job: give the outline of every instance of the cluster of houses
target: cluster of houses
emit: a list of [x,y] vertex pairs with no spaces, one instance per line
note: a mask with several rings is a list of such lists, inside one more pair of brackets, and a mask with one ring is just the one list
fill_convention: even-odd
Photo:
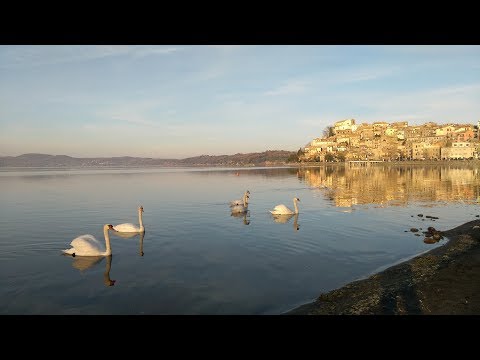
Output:
[[431,122],[421,125],[409,126],[407,122],[380,122],[356,124],[355,119],[346,119],[335,123],[333,127],[328,127],[328,137],[313,139],[303,150],[303,154],[298,160],[303,161],[318,161],[322,162],[339,161],[376,161],[429,160],[478,159],[480,151],[480,120],[476,126],[471,124],[455,124],[441,125]]

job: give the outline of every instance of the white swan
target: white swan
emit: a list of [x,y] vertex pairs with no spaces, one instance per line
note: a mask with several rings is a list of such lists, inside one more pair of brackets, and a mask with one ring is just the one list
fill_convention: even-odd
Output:
[[297,203],[298,201],[299,203],[300,199],[295,197],[293,200],[295,211],[293,211],[283,204],[277,205],[273,210],[269,210],[271,214],[277,215],[284,214],[297,214],[299,213]]
[[62,250],[63,253],[74,256],[107,256],[112,254],[112,253],[109,235],[109,230],[114,230],[112,224],[105,224],[103,228],[104,230],[105,246],[105,250],[102,246],[98,240],[92,235],[88,234],[82,235],[74,239],[70,244],[72,246],[70,249]]
[[142,214],[144,211],[143,206],[138,207],[138,212],[139,226],[136,225],[131,223],[125,223],[119,224],[114,226],[114,230],[118,231],[119,232],[134,233],[138,233],[145,232],[145,230],[142,219]]
[[233,214],[246,213],[248,210],[248,202],[244,205],[241,204],[231,207],[231,213]]
[[247,202],[249,198],[250,193],[248,189],[244,194],[243,197],[243,199],[240,199],[234,200],[230,202],[230,207],[232,207],[238,205],[245,205]]
[[251,198],[247,195],[245,196],[244,197],[245,201],[241,204],[238,204],[231,207],[230,210],[232,213],[233,214],[239,214],[246,213],[248,210],[248,199]]

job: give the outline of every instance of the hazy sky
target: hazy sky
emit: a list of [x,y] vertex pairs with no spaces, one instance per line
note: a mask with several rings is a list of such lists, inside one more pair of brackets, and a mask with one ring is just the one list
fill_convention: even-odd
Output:
[[79,46],[8,46],[0,45],[0,156],[14,156],[32,152],[81,157],[108,156],[136,156],[160,158],[182,158],[204,154],[215,155],[282,150],[295,151],[321,135],[325,127],[343,119],[354,118],[356,123],[382,121],[408,121],[410,125],[428,122],[476,124],[480,117],[480,46],[439,46],[327,45],[183,46]]

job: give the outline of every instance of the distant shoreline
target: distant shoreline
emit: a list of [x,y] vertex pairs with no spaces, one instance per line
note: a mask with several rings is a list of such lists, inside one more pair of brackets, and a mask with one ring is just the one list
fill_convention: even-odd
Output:
[[286,315],[437,315],[480,315],[480,218],[446,231],[441,231],[443,235],[449,239],[447,243],[415,257],[405,262],[395,265],[368,278],[352,282],[342,287],[320,295],[315,301],[298,307],[283,314]]
[[127,156],[115,157],[78,158],[65,155],[54,155],[33,153],[16,156],[0,156],[0,168],[10,167],[27,168],[55,167],[62,168],[72,167],[79,168],[107,168],[111,167],[140,168],[153,167],[151,168],[172,167],[190,168],[215,167],[242,168],[275,167],[299,167],[352,166],[398,166],[413,165],[417,166],[447,164],[480,164],[480,159],[464,160],[446,160],[432,161],[428,160],[408,161],[387,161],[354,163],[346,162],[292,162],[297,157],[295,152],[280,150],[268,150],[261,153],[254,153],[227,155],[203,155],[182,159],[168,159],[133,157]]
[[[182,164],[157,165],[151,164],[144,164],[136,165],[132,164],[126,165],[41,165],[20,165],[16,166],[0,164],[0,168],[17,169],[39,169],[43,168],[60,169],[65,169],[69,168],[78,169],[108,169],[117,168],[121,169],[136,168],[229,168],[233,169],[252,168],[299,167],[297,168],[308,167],[327,167],[332,166],[337,167],[346,166],[350,166],[349,162],[304,162],[300,163],[286,163],[264,164],[231,165],[227,164],[192,164],[188,165]],[[367,162],[359,164],[353,164],[353,166],[429,166],[462,165],[473,165],[480,166],[480,159],[472,160],[449,160],[427,161],[397,161]]]

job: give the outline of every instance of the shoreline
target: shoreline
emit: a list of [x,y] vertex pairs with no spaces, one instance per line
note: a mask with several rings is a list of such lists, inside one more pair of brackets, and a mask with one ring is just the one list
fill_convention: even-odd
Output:
[[[395,161],[367,162],[360,164],[362,165],[353,163],[357,166],[432,166],[459,165],[473,165],[478,166],[480,159],[471,159],[469,160],[421,160],[413,161],[415,160]],[[299,167],[312,167],[335,166],[350,166],[350,162],[347,161],[343,162],[308,162],[294,163]]]
[[[293,168],[316,167],[340,167],[344,166],[347,167],[351,166],[350,162],[295,162],[273,161],[269,161],[262,163],[239,164],[235,165],[230,163],[226,164],[157,164],[127,164],[85,165],[66,164],[50,165],[8,165],[0,164],[0,169],[93,169],[128,168],[136,169],[139,168],[217,168],[240,169],[273,168],[284,167]],[[468,160],[442,160],[394,161],[367,162],[360,164],[354,164],[353,166],[439,166],[451,165],[470,166],[472,165],[479,166],[480,159],[470,159]]]
[[283,313],[285,315],[480,315],[480,219],[476,219],[449,230],[441,231],[442,235],[448,239],[445,244],[416,256],[406,261],[388,268],[365,279],[354,281],[340,288],[319,295],[315,301],[305,304]]

